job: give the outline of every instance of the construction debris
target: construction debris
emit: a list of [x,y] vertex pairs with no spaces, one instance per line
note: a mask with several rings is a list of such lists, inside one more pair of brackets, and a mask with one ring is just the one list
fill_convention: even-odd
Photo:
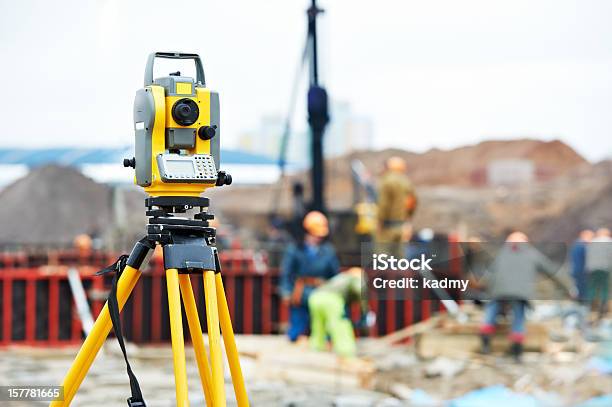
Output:
[[[527,352],[522,363],[517,364],[503,354],[509,344],[505,337],[508,327],[502,323],[493,343],[493,355],[479,355],[479,342],[478,323],[482,316],[478,308],[464,304],[463,311],[470,318],[466,322],[460,323],[446,315],[438,315],[429,322],[425,321],[379,339],[369,340],[364,347],[366,358],[376,354],[377,342],[386,354],[376,366],[373,381],[375,390],[389,393],[402,400],[410,400],[410,405],[440,405],[441,400],[449,402],[453,406],[484,406],[512,400],[512,405],[575,405],[593,398],[612,394],[612,376],[609,370],[612,365],[612,330],[603,335],[609,341],[596,344],[587,341],[576,332],[567,333],[559,313],[555,314],[547,310],[539,310],[536,302],[534,314],[548,316],[533,318],[527,325],[526,346]],[[426,401],[420,404],[413,400],[413,394]],[[393,365],[392,360],[411,361],[403,364]],[[399,343],[409,337],[409,343]]]
[[[556,312],[543,303],[541,307],[536,303],[531,320],[527,325],[526,352],[522,363],[518,364],[505,356],[507,325],[502,322],[494,341],[493,355],[478,354],[480,310],[472,305],[462,305],[462,312],[469,318],[464,322],[459,322],[444,313],[381,338],[365,338],[360,341],[360,357],[353,360],[342,360],[330,352],[314,352],[308,349],[306,342],[291,344],[281,337],[260,337],[238,336],[238,345],[242,355],[254,359],[257,381],[285,382],[289,385],[312,386],[352,395],[336,400],[337,405],[384,405],[438,406],[444,404],[461,407],[470,406],[491,405],[491,400],[499,402],[501,394],[515,405],[573,405],[585,402],[600,403],[612,390],[612,376],[608,370],[612,364],[612,336],[607,339],[611,342],[590,343],[574,332],[568,332],[561,318],[563,307],[558,307]],[[353,393],[373,390],[375,395],[386,394],[392,398],[369,398],[363,395],[353,398]]]
[[[612,397],[612,329],[604,323],[599,333],[602,342],[592,343],[566,330],[557,314],[536,304],[528,328],[535,339],[530,342],[522,363],[518,364],[505,356],[504,323],[491,355],[480,355],[477,350],[479,310],[468,305],[462,306],[462,312],[469,317],[463,325],[444,313],[382,338],[364,338],[359,340],[360,357],[352,359],[341,359],[331,352],[317,352],[309,349],[307,341],[290,342],[283,336],[259,336],[237,335],[236,340],[252,405],[281,406],[434,406],[474,407],[494,405],[527,406],[566,406],[599,407],[608,406]],[[73,349],[52,349],[11,348],[0,351],[0,382],[11,384],[46,384],[59,382],[74,353]],[[130,343],[128,352],[142,383],[147,405],[164,406],[173,405],[174,387],[171,350],[169,346],[137,346]],[[110,340],[95,362],[76,399],[77,404],[118,404],[124,402],[127,383],[121,354],[115,342]],[[193,352],[187,348],[189,383],[194,405],[203,403]],[[230,374],[226,371],[227,393],[231,398]],[[230,398],[227,405],[235,405]]]

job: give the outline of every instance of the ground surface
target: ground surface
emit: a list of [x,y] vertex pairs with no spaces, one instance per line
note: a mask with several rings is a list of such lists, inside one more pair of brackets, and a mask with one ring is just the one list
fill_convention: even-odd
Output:
[[[252,406],[330,406],[334,403],[341,405],[374,405],[389,397],[384,394],[351,388],[342,388],[341,383],[330,383],[326,386],[322,386],[318,383],[308,384],[291,384],[292,380],[270,379],[257,379],[259,366],[256,366],[250,358],[245,358],[242,363],[248,386]],[[54,385],[61,382],[76,353],[77,348],[53,349],[5,348],[0,351],[0,384],[5,385]],[[104,351],[99,355],[74,400],[71,406],[124,406],[129,395],[129,386],[124,363],[115,342],[108,340]],[[170,346],[137,349],[133,346],[127,349],[132,356],[130,361],[139,379],[148,407],[164,407],[175,406],[175,393]],[[191,405],[195,406],[204,405],[204,399],[192,350],[187,348],[188,359],[187,363]],[[12,402],[8,406],[13,407],[45,405],[49,403],[21,402]],[[228,405],[234,405],[233,392],[228,378],[227,383]]]
[[[332,354],[308,351],[306,343],[294,345],[288,343],[284,337],[266,336],[237,337],[242,356],[242,364],[252,406],[340,406],[376,406],[447,405],[448,401],[480,388],[502,385],[510,391],[537,397],[542,403],[529,405],[564,406],[575,405],[590,398],[612,393],[612,375],[596,373],[588,367],[588,356],[569,352],[527,353],[522,364],[516,364],[500,354],[485,357],[468,352],[454,352],[449,356],[440,356],[424,359],[417,358],[411,346],[395,347],[367,360],[361,359],[352,364],[340,366]],[[77,348],[45,349],[16,347],[0,349],[0,384],[5,385],[51,385],[60,383],[76,352]],[[110,339],[97,358],[74,401],[72,406],[123,406],[129,393],[128,381],[123,361],[116,342]],[[149,407],[175,406],[175,395],[170,346],[139,347],[129,344],[128,350],[133,367],[138,376]],[[188,378],[192,405],[205,405],[192,349],[187,347]],[[226,372],[228,405],[234,405],[233,392]],[[47,403],[14,403],[6,404],[10,407],[42,405]],[[361,389],[366,384],[371,390]]]

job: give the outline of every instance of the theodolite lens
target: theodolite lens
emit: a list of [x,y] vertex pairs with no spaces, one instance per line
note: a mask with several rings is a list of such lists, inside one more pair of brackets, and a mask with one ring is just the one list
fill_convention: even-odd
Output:
[[179,100],[173,105],[172,110],[172,116],[176,123],[183,126],[188,126],[193,124],[197,121],[199,114],[199,109],[195,101],[188,98],[184,98]]

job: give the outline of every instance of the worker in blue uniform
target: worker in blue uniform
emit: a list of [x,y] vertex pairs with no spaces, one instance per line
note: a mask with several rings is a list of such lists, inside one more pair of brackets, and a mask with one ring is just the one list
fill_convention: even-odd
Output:
[[333,246],[325,240],[329,233],[328,221],[325,215],[317,211],[307,213],[303,221],[304,235],[303,241],[290,244],[285,251],[281,266],[281,273],[280,290],[283,301],[289,305],[289,325],[287,333],[291,341],[295,341],[302,335],[306,335],[310,325],[308,305],[308,298],[314,289],[339,272],[339,263]]

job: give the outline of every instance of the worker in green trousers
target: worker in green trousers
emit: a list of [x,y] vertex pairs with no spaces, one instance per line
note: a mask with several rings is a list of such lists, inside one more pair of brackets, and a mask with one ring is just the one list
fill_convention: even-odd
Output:
[[[362,293],[361,278],[362,269],[355,267],[335,276],[314,290],[308,300],[311,322],[310,347],[316,350],[326,350],[328,335],[331,340],[335,352],[339,355],[345,357],[353,357],[356,352],[356,343],[352,323],[346,316],[346,306],[354,301],[361,301],[362,315],[365,316],[367,311],[367,301]],[[373,314],[369,313],[367,320],[373,323]]]

